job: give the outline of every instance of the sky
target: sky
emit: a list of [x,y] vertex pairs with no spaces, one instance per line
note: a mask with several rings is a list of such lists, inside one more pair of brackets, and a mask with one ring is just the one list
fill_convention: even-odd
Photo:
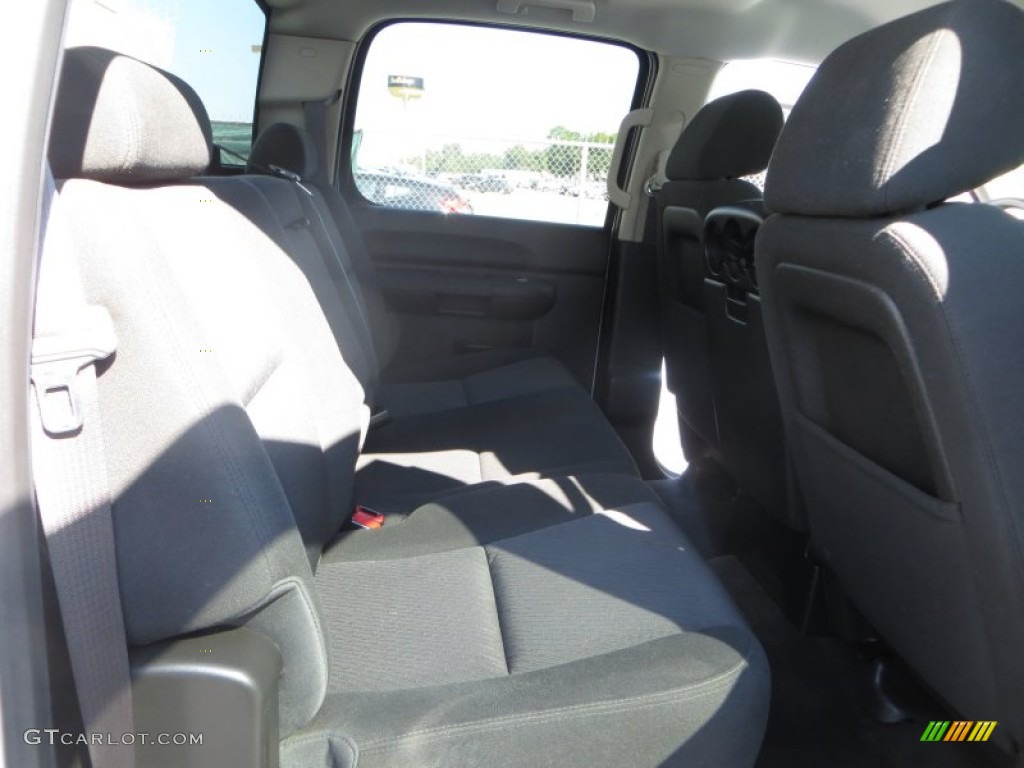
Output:
[[771,93],[783,106],[787,113],[792,107],[816,70],[812,66],[781,61],[763,60],[739,60],[727,63],[719,72],[709,92],[708,100],[746,89],[759,89]]
[[[385,28],[375,39],[368,54],[359,95],[356,126],[367,131],[386,131],[414,125],[423,134],[449,134],[516,139],[543,139],[558,124],[581,133],[616,132],[622,117],[628,112],[636,86],[639,64],[636,54],[620,46],[533,33],[453,25],[404,23]],[[387,91],[388,75],[405,75],[424,78],[424,97],[407,105]]]
[[[195,88],[214,119],[248,121],[252,119],[261,54],[253,51],[253,46],[262,46],[265,22],[264,14],[252,0],[178,0],[180,14],[172,70]],[[205,49],[212,49],[212,53],[200,53]]]
[[260,56],[251,47],[263,42],[264,16],[253,0],[73,0],[67,34],[67,45],[95,44],[118,50],[173,72],[196,89],[213,119],[249,122],[252,118]]

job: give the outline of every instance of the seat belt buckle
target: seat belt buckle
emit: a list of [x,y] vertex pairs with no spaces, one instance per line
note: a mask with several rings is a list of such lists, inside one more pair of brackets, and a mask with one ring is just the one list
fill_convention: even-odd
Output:
[[376,512],[365,507],[357,505],[351,519],[352,524],[358,527],[371,530],[379,529],[383,527],[385,519],[384,514]]
[[77,383],[82,370],[112,355],[116,349],[117,343],[113,323],[107,310],[100,306],[86,306],[76,313],[76,325],[53,332],[42,332],[33,339],[30,375],[43,428],[48,435],[56,437],[78,432],[84,426]]
[[293,182],[298,183],[302,181],[302,177],[296,173],[274,164],[268,165],[268,170],[275,175]]

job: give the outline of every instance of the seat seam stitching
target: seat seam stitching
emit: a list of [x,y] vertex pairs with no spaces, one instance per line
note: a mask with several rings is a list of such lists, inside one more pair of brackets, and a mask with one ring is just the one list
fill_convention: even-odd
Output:
[[918,64],[914,76],[914,80],[909,93],[901,105],[901,112],[896,127],[896,135],[890,144],[883,164],[885,179],[882,191],[884,204],[887,209],[889,205],[889,195],[892,178],[892,169],[896,161],[897,150],[902,148],[906,135],[906,125],[913,105],[928,73],[929,68],[937,53],[940,41],[937,35],[931,41],[927,53]]
[[[246,509],[260,509],[261,505],[257,501],[249,492],[247,484],[240,482],[241,472],[233,458],[233,453],[226,449],[221,431],[213,426],[205,415],[197,425],[209,434],[224,464],[231,482],[245,503]],[[246,528],[253,542],[258,548],[267,575],[273,573],[266,549],[263,545],[271,541],[261,515],[247,515],[249,524]],[[199,406],[202,413],[209,415],[213,412],[211,405],[204,393],[202,387],[196,379],[192,366],[187,362],[179,368],[183,371],[180,378],[194,403]],[[168,328],[168,338],[176,342],[178,359],[185,362],[188,358],[180,352],[186,347],[177,335],[178,324],[171,321],[162,302],[153,293],[149,280],[142,280],[142,284]],[[159,238],[153,237],[157,249],[166,263],[170,260]],[[148,218],[143,214],[141,226],[152,237],[153,229]],[[171,270],[172,279],[176,277]]]
[[311,734],[285,738],[281,743],[288,747],[303,745],[309,743],[325,740],[329,741],[336,740],[348,747],[350,756],[354,761],[358,754],[358,749],[353,739],[346,734],[334,732],[325,733],[320,731]]
[[634,711],[663,703],[697,698],[725,687],[744,669],[749,667],[751,645],[749,642],[744,656],[731,668],[712,679],[695,685],[655,694],[649,694],[612,701],[560,707],[540,712],[493,718],[471,723],[412,731],[399,737],[366,742],[366,749],[372,750],[398,743],[415,736],[438,737],[461,731],[481,731],[492,730],[510,724],[516,725],[547,721],[568,715],[575,717],[624,711]]
[[284,361],[283,352],[278,348],[275,353],[267,359],[267,363],[261,370],[257,371],[257,375],[252,379],[249,387],[241,394],[240,399],[243,407],[247,409],[273,377],[280,369]]
[[[262,205],[270,214],[271,219],[275,222],[280,233],[286,242],[292,239],[288,234],[284,223],[281,219],[273,203],[260,187],[244,176],[239,176],[238,180],[255,194]],[[312,417],[310,422],[316,435],[317,440],[322,452],[326,447],[321,427],[320,421]],[[315,292],[304,272],[297,262],[291,259],[289,249],[281,248],[288,256],[298,270],[301,277],[309,288],[313,296],[313,300],[316,301]],[[304,209],[299,199],[298,203],[300,210]],[[332,336],[334,335],[329,323],[327,324]],[[315,250],[320,251],[319,246]],[[326,315],[324,321],[327,322]]]
[[483,555],[488,574],[491,584],[491,590],[495,613],[499,631],[499,637],[501,644],[501,653],[507,675],[511,675],[511,667],[507,651],[505,624],[502,620],[500,607],[498,604],[498,595],[495,583],[494,574],[492,567],[492,554],[487,546],[479,547]]

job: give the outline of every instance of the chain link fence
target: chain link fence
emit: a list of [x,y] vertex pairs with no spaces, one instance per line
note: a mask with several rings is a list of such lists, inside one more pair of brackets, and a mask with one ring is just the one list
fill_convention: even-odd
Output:
[[611,163],[613,136],[602,134],[582,138],[563,129],[553,129],[554,138],[538,141],[518,141],[451,136],[427,138],[402,133],[358,132],[353,150],[354,176],[358,190],[371,202],[389,207],[484,215],[520,219],[603,226],[607,212],[606,180]]

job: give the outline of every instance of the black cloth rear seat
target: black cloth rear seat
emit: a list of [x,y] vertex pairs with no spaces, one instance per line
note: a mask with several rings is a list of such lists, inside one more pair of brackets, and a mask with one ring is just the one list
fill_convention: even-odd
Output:
[[250,158],[250,171],[293,173],[306,217],[284,198],[270,201],[284,221],[307,222],[289,226],[289,235],[302,248],[315,241],[331,279],[317,266],[304,265],[347,361],[365,389],[367,403],[375,412],[387,410],[391,418],[368,433],[357,473],[357,501],[395,518],[442,494],[449,494],[484,481],[505,481],[526,475],[553,476],[594,473],[620,473],[636,477],[637,471],[630,454],[587,392],[557,360],[530,350],[506,350],[462,355],[401,371],[402,381],[390,380],[384,368],[394,350],[394,332],[390,321],[362,237],[341,195],[332,187],[304,180],[316,176],[316,154],[304,130],[280,122],[265,129],[255,143]]
[[[367,419],[364,388],[344,359],[306,270],[320,254],[313,248],[297,248],[291,233],[306,226],[279,202],[299,193],[292,183],[267,177],[197,178],[210,161],[210,127],[203,105],[184,83],[137,61],[93,47],[66,51],[49,155],[60,188],[56,206],[69,223],[88,301],[108,308],[119,336],[118,353],[98,377],[126,632],[132,646],[233,626],[246,626],[267,635],[281,651],[280,728],[282,766],[489,765],[630,766],[688,764],[749,767],[756,757],[767,714],[769,679],[763,651],[708,568],[656,504],[646,501],[592,514],[554,516],[510,529],[495,525],[425,545],[415,537],[357,556],[359,539],[332,544],[353,507],[354,470]],[[465,518],[485,521],[530,505],[530,487],[557,501],[557,491],[537,485],[477,488],[451,504],[475,508]]]

